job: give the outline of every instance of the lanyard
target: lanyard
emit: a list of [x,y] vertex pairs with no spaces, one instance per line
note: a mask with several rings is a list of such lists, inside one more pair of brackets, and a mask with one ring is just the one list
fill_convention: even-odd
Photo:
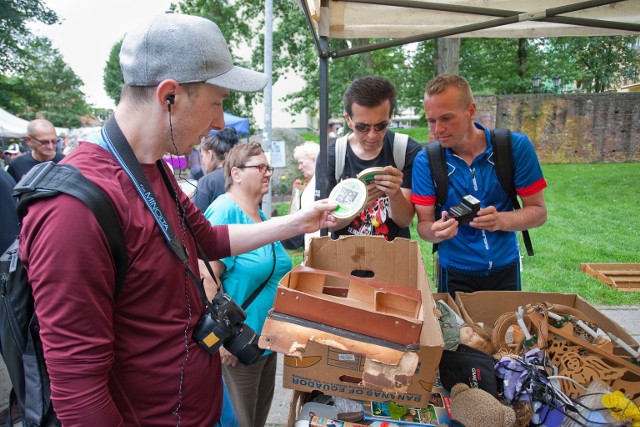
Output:
[[[102,129],[102,136],[109,150],[131,180],[138,193],[158,224],[170,249],[178,258],[185,267],[196,287],[204,304],[209,307],[210,303],[206,296],[203,284],[199,277],[194,273],[189,264],[189,253],[176,236],[165,217],[146,177],[132,149],[113,116]],[[160,159],[156,164],[163,176],[165,184],[176,201],[178,209],[195,241],[200,256],[204,261],[214,281],[219,286],[205,254],[199,243],[173,188],[170,183]]]

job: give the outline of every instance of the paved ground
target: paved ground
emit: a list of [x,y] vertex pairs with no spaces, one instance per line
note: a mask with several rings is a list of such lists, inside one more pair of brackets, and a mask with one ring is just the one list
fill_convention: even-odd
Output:
[[[267,422],[267,426],[272,427],[276,427],[285,426],[289,411],[289,405],[292,394],[292,390],[282,388],[282,360],[280,355],[279,359],[276,383],[276,391],[269,416]],[[636,341],[640,341],[640,307],[596,307],[603,313],[620,325],[625,328]],[[10,389],[10,383],[7,376],[4,363],[0,360],[0,411],[8,406],[8,397]]]

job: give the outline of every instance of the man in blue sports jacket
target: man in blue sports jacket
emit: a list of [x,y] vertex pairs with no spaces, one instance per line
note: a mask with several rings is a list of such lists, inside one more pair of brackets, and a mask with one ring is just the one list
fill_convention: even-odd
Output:
[[[470,292],[484,290],[520,290],[519,248],[516,232],[540,226],[548,219],[543,190],[547,185],[531,142],[526,135],[516,132],[510,133],[514,163],[514,186],[522,202],[522,209],[514,211],[512,200],[499,183],[494,166],[490,131],[474,121],[476,107],[469,83],[462,77],[443,73],[431,80],[426,86],[424,104],[426,118],[431,132],[444,149],[446,166],[449,182],[447,201],[442,207],[442,217],[436,220],[435,215],[436,192],[427,156],[424,150],[414,159],[412,197],[418,218],[418,232],[422,239],[438,244],[439,263],[438,278],[438,292]],[[458,204],[469,193],[482,203],[477,216],[469,224],[461,225],[447,214],[450,208]]]

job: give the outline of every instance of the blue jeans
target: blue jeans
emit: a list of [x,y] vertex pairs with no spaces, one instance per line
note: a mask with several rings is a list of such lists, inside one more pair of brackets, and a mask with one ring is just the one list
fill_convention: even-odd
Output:
[[234,407],[227,389],[226,385],[223,379],[223,398],[221,415],[220,420],[213,427],[239,427],[238,419],[234,409]]

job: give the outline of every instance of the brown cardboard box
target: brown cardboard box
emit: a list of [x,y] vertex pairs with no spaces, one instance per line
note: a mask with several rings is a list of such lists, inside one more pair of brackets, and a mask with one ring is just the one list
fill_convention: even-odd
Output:
[[362,385],[363,367],[367,358],[367,351],[357,353],[312,341],[306,343],[303,358],[285,356],[283,375],[283,387],[307,392],[318,390],[329,395],[369,401],[383,401],[392,400],[404,406],[424,407],[428,405],[430,392],[434,382],[443,344],[439,325],[434,313],[434,301],[431,293],[418,242],[401,238],[388,242],[380,237],[347,236],[334,241],[328,237],[312,239],[305,263],[309,267],[349,274],[357,270],[366,272],[378,281],[397,286],[420,289],[422,298],[423,325],[420,337],[420,348],[418,352],[418,366],[405,393],[386,392]]
[[450,294],[445,292],[446,293],[433,293],[432,295],[435,303],[436,302],[441,300],[444,302],[458,315],[462,318],[462,315],[458,306],[458,304]]
[[623,328],[596,309],[580,296],[576,294],[508,291],[482,291],[471,293],[456,293],[456,302],[464,319],[468,322],[484,323],[492,326],[499,316],[506,312],[514,312],[518,307],[533,303],[546,302],[560,304],[577,309],[586,315],[604,331],[613,333],[629,345],[637,348],[637,343]]
[[[592,306],[584,299],[576,294],[523,292],[493,291],[483,291],[471,293],[456,293],[456,302],[464,319],[469,322],[483,323],[492,326],[503,313],[516,311],[519,306],[544,302],[564,305],[578,310],[605,332],[612,333],[634,349],[638,349],[638,344],[622,327]],[[610,361],[609,364],[624,372],[624,376],[617,382],[611,383],[613,388],[619,387],[638,404],[640,400],[640,382],[639,367],[632,364],[626,366]],[[629,353],[625,352],[619,345],[613,344],[613,354],[628,359]],[[595,371],[599,372],[603,370],[602,364]],[[583,364],[587,358],[583,354],[581,358]],[[615,374],[609,373],[610,378],[615,378]],[[585,367],[585,372],[590,371]]]

